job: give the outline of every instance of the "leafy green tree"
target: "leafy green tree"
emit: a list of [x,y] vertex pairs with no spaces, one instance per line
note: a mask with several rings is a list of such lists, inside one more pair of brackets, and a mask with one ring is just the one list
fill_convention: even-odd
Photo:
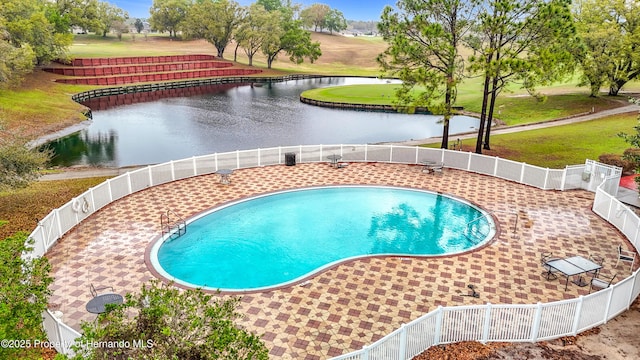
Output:
[[125,341],[131,344],[139,344],[143,346],[135,346],[112,348],[103,347],[91,349],[76,347],[76,359],[226,359],[230,360],[255,359],[268,359],[268,351],[260,337],[242,328],[234,322],[242,316],[236,310],[240,298],[230,298],[214,297],[199,290],[181,290],[171,285],[160,284],[157,280],[148,285],[144,285],[139,294],[127,294],[124,305],[112,307],[110,311],[99,315],[97,321],[82,323],[83,334],[78,343],[86,343],[106,341]]
[[[626,141],[625,142],[632,146],[631,151],[625,151],[623,158],[624,159],[631,162],[631,163],[635,164],[635,170],[636,174],[640,174],[640,114],[638,117],[638,124],[633,127],[635,134],[629,134],[621,132],[617,135]],[[640,99],[631,99],[630,102],[640,105]],[[640,188],[640,176],[634,178],[634,180]]]
[[304,24],[309,28],[313,27],[316,32],[321,31],[327,26],[325,22],[327,16],[332,9],[326,4],[315,3],[302,10],[300,16]]
[[384,9],[378,29],[389,46],[384,53],[378,56],[378,61],[386,74],[397,77],[403,81],[396,94],[400,104],[412,106],[428,106],[432,111],[443,114],[443,133],[441,147],[448,148],[449,125],[456,97],[457,87],[464,74],[464,63],[459,51],[476,15],[476,3],[463,0],[402,0],[397,3],[398,12],[388,6]]
[[275,38],[271,38],[263,43],[262,50],[267,59],[267,65],[270,69],[273,63],[281,52],[285,52],[289,57],[290,61],[299,64],[308,59],[312,62],[316,60],[321,56],[320,43],[311,41],[310,33],[303,28],[302,20],[294,19],[294,14],[296,9],[292,6],[288,6],[280,8],[280,25],[282,30],[279,37]]
[[141,33],[144,28],[144,24],[143,22],[140,18],[136,18],[135,23],[134,21],[134,26],[138,34]]
[[249,66],[253,66],[253,57],[262,48],[278,42],[280,37],[284,33],[280,21],[280,11],[268,11],[260,4],[254,3],[249,8],[246,16],[237,31],[236,38],[239,44],[244,50],[249,62]]
[[336,9],[331,9],[326,15],[324,24],[331,34],[335,31],[336,32],[344,31],[347,27],[347,22],[342,12]]
[[40,151],[28,148],[25,141],[5,131],[0,131],[0,190],[25,186],[30,182],[36,179],[39,175],[38,171],[45,166],[51,155],[49,151]]
[[626,83],[640,76],[640,3],[636,1],[614,0],[582,0],[576,2],[573,8],[578,33],[581,41],[575,54],[582,68],[582,80],[581,85],[589,85],[591,96],[598,96],[602,86],[609,86],[608,94],[615,96]]
[[284,5],[282,4],[281,0],[257,0],[256,3],[263,6],[265,10],[269,11],[280,10],[282,9]]
[[[42,64],[63,56],[66,52],[67,48],[71,43],[73,38],[68,29],[60,29],[47,18],[47,12],[50,8],[38,0],[3,0],[0,10],[0,16],[4,33],[0,35],[0,38],[2,38],[15,48],[30,47],[35,55],[37,64]],[[55,19],[58,15],[50,10],[50,16]]]
[[482,5],[474,35],[467,41],[476,54],[470,58],[472,70],[480,73],[484,78],[482,110],[475,152],[482,153],[482,148],[490,149],[490,131],[497,97],[509,82],[520,81],[523,87],[533,93],[536,85],[549,83],[572,71],[573,59],[569,50],[575,40],[575,31],[569,7],[570,0],[492,0]]
[[8,87],[16,86],[21,83],[25,75],[32,72],[36,58],[35,54],[29,44],[25,44],[21,46],[15,46],[4,37],[7,35],[6,26],[4,26],[4,19],[0,16],[0,89],[10,88]]
[[[27,243],[27,233],[18,233],[13,236],[0,241],[0,320],[0,339],[29,340],[32,345],[34,340],[46,340],[42,325],[42,314],[46,309],[50,293],[49,286],[53,280],[49,275],[50,265],[45,257],[30,259],[23,258],[22,254],[31,250]],[[11,347],[1,346],[0,351],[0,359],[39,359],[41,355],[38,349],[31,349],[20,347]]]
[[84,30],[90,30],[95,31],[99,26],[98,12],[99,2],[98,0],[55,0],[55,5],[60,15],[68,20],[70,27],[76,26]]
[[116,6],[106,2],[99,2],[97,11],[98,17],[95,29],[96,33],[101,33],[104,38],[115,24],[125,22],[129,17],[127,12],[120,8]]
[[165,31],[169,32],[170,37],[176,37],[176,32],[178,29],[180,24],[186,17],[188,10],[191,5],[191,0],[154,0],[151,8],[150,9],[150,24],[152,28],[161,32]]
[[216,47],[218,57],[223,58],[224,52],[226,47],[230,42],[240,19],[241,12],[241,8],[237,2],[226,0],[200,0],[190,7],[184,22],[183,31],[186,37],[191,38],[200,38],[204,39]]

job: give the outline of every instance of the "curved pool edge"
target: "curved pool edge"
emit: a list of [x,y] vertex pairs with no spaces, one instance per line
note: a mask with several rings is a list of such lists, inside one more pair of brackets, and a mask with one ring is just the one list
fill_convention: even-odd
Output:
[[183,289],[199,289],[205,292],[213,294],[235,295],[259,293],[284,289],[299,285],[303,286],[309,284],[310,280],[345,263],[366,259],[387,258],[417,258],[421,259],[428,258],[436,258],[457,257],[477,251],[486,247],[493,243],[501,232],[501,228],[497,219],[493,213],[476,203],[454,195],[443,192],[405,186],[352,184],[348,185],[327,185],[307,186],[266,192],[243,198],[228,201],[199,212],[186,219],[187,229],[188,224],[219,210],[241,203],[255,199],[283,193],[316,189],[331,188],[378,188],[401,189],[440,195],[450,198],[467,205],[475,208],[490,220],[491,218],[492,231],[485,240],[473,247],[458,252],[434,255],[400,254],[396,253],[359,255],[340,259],[317,268],[292,280],[268,286],[244,289],[235,289],[217,288],[193,284],[175,277],[166,272],[159,263],[157,259],[157,251],[172,234],[159,235],[152,238],[145,249],[144,262],[147,268],[154,277],[166,284],[170,284]]

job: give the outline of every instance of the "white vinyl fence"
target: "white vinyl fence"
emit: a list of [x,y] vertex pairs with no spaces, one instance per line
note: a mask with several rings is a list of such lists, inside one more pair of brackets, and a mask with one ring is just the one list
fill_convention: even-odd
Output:
[[[498,177],[546,190],[585,189],[597,192],[592,209],[599,215],[619,228],[637,248],[640,241],[640,219],[624,205],[615,199],[621,169],[590,161],[560,170],[543,168],[513,161],[466,152],[406,146],[357,144],[353,145],[315,145],[246,150],[195,157],[146,167],[123,174],[88,190],[52,212],[39,222],[37,227],[28,237],[34,241],[33,251],[25,256],[34,257],[43,256],[63,235],[93,213],[112,202],[135,192],[172,181],[213,173],[222,168],[235,169],[284,164],[286,154],[294,153],[297,163],[327,162],[327,155],[340,154],[343,162],[374,162],[418,164],[426,160],[444,163],[447,167]],[[519,342],[545,340],[574,334],[604,323],[627,309],[640,292],[640,283],[637,272],[609,288],[587,296],[548,304],[463,306],[439,308],[405,325],[378,341],[360,350],[333,359],[409,359],[433,345],[469,340],[485,342],[492,341],[506,341]],[[65,324],[50,311],[45,311],[43,325],[50,341],[60,353],[69,354],[71,345],[80,334]]]

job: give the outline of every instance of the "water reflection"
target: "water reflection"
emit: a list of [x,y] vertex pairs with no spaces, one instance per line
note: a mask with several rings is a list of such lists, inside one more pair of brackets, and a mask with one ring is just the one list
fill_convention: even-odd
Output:
[[[375,84],[383,81],[370,78],[345,78],[336,77],[288,81],[257,86],[230,84],[122,95],[87,102],[93,111],[93,122],[79,133],[59,140],[52,144],[56,154],[53,164],[66,166],[87,164],[115,167],[159,163],[206,154],[246,149],[315,144],[370,143],[426,138],[441,135],[442,127],[437,116],[363,112],[320,108],[300,103],[299,94],[304,90],[321,87],[352,84]],[[478,119],[461,116],[451,120],[451,134],[472,131],[477,127]],[[106,139],[112,142],[105,146]]]
[[[484,240],[488,234],[487,229],[489,225],[485,217],[480,221],[476,221],[481,214],[474,208],[458,201],[451,201],[440,195],[436,195],[434,203],[424,204],[419,209],[405,202],[398,204],[389,211],[372,216],[367,236],[374,242],[370,253],[374,254],[405,253],[406,249],[412,254],[441,254],[460,251],[473,247],[479,242]],[[473,238],[467,237],[467,227],[471,224],[483,228],[482,238]]]

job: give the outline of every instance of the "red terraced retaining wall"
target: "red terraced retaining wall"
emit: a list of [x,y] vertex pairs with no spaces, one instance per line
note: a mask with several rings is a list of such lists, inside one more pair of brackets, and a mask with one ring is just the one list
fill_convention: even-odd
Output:
[[155,73],[160,72],[179,71],[192,70],[233,67],[233,63],[224,61],[199,61],[195,62],[174,63],[134,65],[119,65],[96,67],[97,66],[85,67],[49,67],[42,70],[60,75],[69,76],[107,76],[125,74]]
[[218,84],[199,86],[168,89],[153,91],[135,92],[124,94],[97,97],[81,102],[84,105],[93,110],[104,110],[115,106],[154,101],[164,98],[191,96],[206,94],[223,91],[247,84],[245,83],[232,83],[230,84]]
[[191,55],[182,55],[160,56],[149,56],[127,57],[99,58],[77,58],[66,64],[74,66],[97,66],[118,65],[141,64],[151,64],[175,62],[202,61],[220,59],[212,55],[195,54]]
[[56,79],[56,82],[70,84],[93,85],[118,85],[142,82],[160,82],[165,81],[198,78],[224,76],[236,76],[256,74],[263,71],[259,69],[226,69],[212,69],[192,71],[173,72],[163,73],[141,74],[121,76],[99,77],[68,78],[66,79]]
[[135,83],[148,83],[200,78],[249,75],[263,72],[258,69],[232,69],[234,64],[211,55],[193,54],[191,55],[152,56],[103,58],[86,58],[74,59],[68,67],[50,67],[43,70],[65,76],[72,76],[77,78],[56,79],[56,82],[71,84],[111,86]]

